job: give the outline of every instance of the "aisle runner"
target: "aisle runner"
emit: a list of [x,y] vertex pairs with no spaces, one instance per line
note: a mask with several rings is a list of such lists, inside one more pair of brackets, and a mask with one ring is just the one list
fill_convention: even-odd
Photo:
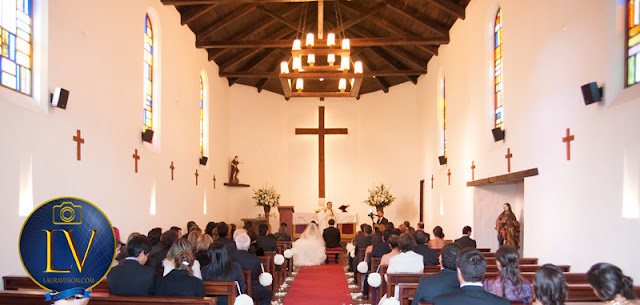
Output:
[[347,305],[352,304],[352,299],[349,292],[343,268],[343,266],[338,264],[329,264],[331,265],[309,266],[301,267],[284,300],[284,305]]

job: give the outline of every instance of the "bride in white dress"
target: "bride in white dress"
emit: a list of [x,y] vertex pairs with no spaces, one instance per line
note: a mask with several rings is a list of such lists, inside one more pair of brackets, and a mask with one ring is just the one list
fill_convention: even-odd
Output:
[[293,258],[293,264],[296,266],[309,266],[320,265],[324,263],[326,259],[325,246],[324,240],[318,226],[315,222],[311,222],[297,241],[293,242],[293,247],[295,250]]

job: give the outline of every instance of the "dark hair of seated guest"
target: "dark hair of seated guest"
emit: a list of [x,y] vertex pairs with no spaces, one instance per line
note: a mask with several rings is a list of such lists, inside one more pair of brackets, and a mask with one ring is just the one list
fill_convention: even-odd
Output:
[[617,266],[607,263],[598,263],[593,265],[587,273],[587,280],[594,289],[598,297],[604,301],[611,301],[615,299],[617,294],[629,300],[637,299],[633,289],[633,279],[623,274],[622,270]]
[[441,257],[442,267],[451,270],[455,271],[457,268],[457,257],[462,248],[458,244],[454,243],[448,243],[442,248],[441,253]]
[[390,237],[393,233],[392,230],[386,229],[388,230],[384,230],[382,234],[383,234],[383,241],[387,241],[388,242]]
[[417,231],[413,234],[415,239],[416,244],[424,245],[426,242],[426,237],[425,232],[421,231]]
[[126,251],[127,257],[138,257],[141,252],[148,254],[151,250],[151,244],[146,236],[142,235],[133,237],[129,240],[126,246]]
[[380,231],[376,231],[373,235],[372,240],[372,245],[376,245],[383,242],[383,235]]
[[158,227],[152,229],[148,232],[147,236],[152,245],[153,246],[157,245],[160,241],[160,240],[162,233],[162,229]]
[[177,226],[173,226],[169,229],[176,232],[177,233],[181,231],[182,229],[179,227]]
[[467,249],[463,249],[458,255],[456,262],[457,268],[459,269],[463,279],[466,282],[479,282],[483,279],[486,269],[486,260],[483,254],[479,251],[475,249],[469,248]]
[[441,238],[441,239],[445,237],[442,227],[438,226],[436,226],[435,228],[434,226],[433,232],[434,236]]
[[226,238],[228,234],[229,230],[229,229],[228,225],[224,222],[220,222],[219,224],[218,222],[217,228],[218,236],[221,237]]
[[160,243],[163,248],[168,248],[172,246],[174,242],[178,239],[178,233],[173,230],[169,230],[164,232],[161,236]]
[[229,275],[231,271],[231,262],[227,251],[223,243],[217,242],[213,242],[208,249],[208,254],[211,260],[210,264],[204,268],[203,273],[203,280],[210,280],[212,281],[226,279]]
[[410,251],[412,251],[416,245],[415,239],[414,238],[411,234],[407,233],[402,233],[398,238],[398,247],[400,252],[404,253]]
[[463,235],[466,235],[473,230],[471,228],[470,226],[465,226],[462,231]]
[[561,270],[556,266],[552,264],[545,264],[536,271],[533,282],[533,288],[535,299],[544,305],[562,305],[567,297],[568,293],[568,287],[564,279],[564,276]]
[[205,228],[205,232],[204,233],[208,235],[213,237],[212,232],[215,227],[216,229],[217,224],[215,222],[211,221],[209,222],[208,222]]
[[506,287],[508,280],[513,284],[514,290],[518,293],[522,293],[523,288],[522,281],[519,268],[519,261],[520,257],[518,252],[515,248],[508,246],[502,246],[495,252],[496,259],[500,264],[501,268],[500,271],[500,275],[502,279],[501,283],[503,295],[506,295]]
[[266,236],[268,231],[268,225],[265,223],[260,223],[258,226],[258,232],[259,236]]
[[372,234],[373,231],[371,226],[367,224],[366,223],[363,229],[363,232],[366,234]]
[[397,235],[394,234],[389,237],[388,241],[392,249],[397,248],[398,248],[398,235]]
[[388,222],[387,225],[387,229],[392,230],[395,228],[395,227],[393,222]]

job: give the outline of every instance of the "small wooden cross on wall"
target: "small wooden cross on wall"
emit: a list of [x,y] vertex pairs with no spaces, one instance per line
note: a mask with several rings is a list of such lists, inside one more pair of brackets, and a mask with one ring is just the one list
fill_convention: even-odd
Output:
[[171,179],[173,182],[174,178],[174,172],[175,166],[174,168],[174,163],[175,162],[171,161],[170,170],[171,168]]
[[138,156],[138,151],[139,150],[135,149],[135,153],[131,156],[135,159],[135,173],[139,172],[138,171],[138,161],[140,158],[139,154]]
[[198,175],[198,171],[196,168],[195,175],[195,183],[197,187],[198,184],[198,179],[199,173]]
[[571,141],[575,140],[575,136],[570,134],[570,128],[567,128],[566,131],[566,137],[563,138],[563,142],[567,144],[567,160],[570,160],[571,156],[570,143]]
[[77,142],[77,160],[80,161],[81,159],[81,144],[83,144],[85,142],[83,138],[81,138],[81,132],[78,128],[76,136],[73,136],[73,140]]
[[475,174],[474,176],[476,166],[475,165],[473,160],[472,163],[472,167],[471,165],[472,175],[472,180],[475,180]]
[[213,188],[216,189],[216,178],[214,174],[213,179]]
[[431,189],[433,189],[434,185],[434,175],[432,175],[431,180]]
[[449,186],[451,182],[450,177],[451,179],[451,172],[449,168],[448,170],[448,174],[447,172],[448,180],[448,184]]
[[514,156],[510,153],[510,148],[508,148],[507,155],[505,155],[506,160],[507,158],[508,164],[508,173],[510,173],[511,169],[510,163],[510,159]]

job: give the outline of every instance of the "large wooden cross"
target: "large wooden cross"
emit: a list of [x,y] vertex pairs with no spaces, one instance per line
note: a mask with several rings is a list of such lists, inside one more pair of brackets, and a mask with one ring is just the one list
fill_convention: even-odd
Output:
[[73,136],[73,140],[77,142],[77,160],[80,161],[81,159],[81,144],[83,144],[85,142],[83,138],[81,138],[81,132],[78,128],[76,136]]
[[139,150],[135,149],[135,153],[131,156],[135,159],[135,173],[139,172],[138,171],[138,161],[140,158],[139,154],[138,156],[138,151]]
[[319,117],[318,121],[319,127],[317,128],[295,128],[295,135],[318,135],[319,141],[319,198],[325,198],[325,139],[325,135],[338,134],[348,134],[348,128],[325,128],[325,107],[320,105],[319,110]]
[[570,128],[567,128],[566,131],[566,137],[565,137],[561,140],[567,144],[567,150],[566,148],[567,154],[567,160],[570,160],[571,153],[570,146],[571,148],[570,143],[571,141],[575,140],[575,136],[570,134]]
[[175,166],[174,168],[174,163],[175,162],[171,161],[171,164],[169,168],[171,169],[171,179],[173,182],[174,178],[174,172]]
[[508,164],[508,173],[512,172],[511,171],[511,162],[510,160],[513,156],[511,152],[510,153],[510,148],[508,148],[507,153],[505,156],[506,160],[507,158]]

